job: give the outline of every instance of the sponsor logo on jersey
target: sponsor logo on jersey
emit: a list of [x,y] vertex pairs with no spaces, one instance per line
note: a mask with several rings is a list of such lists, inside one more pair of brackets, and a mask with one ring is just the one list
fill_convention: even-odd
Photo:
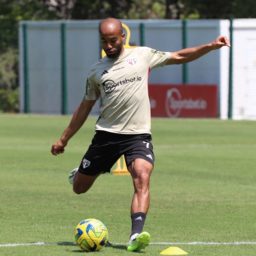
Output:
[[103,84],[103,88],[106,94],[108,94],[114,91],[117,85],[113,80],[107,80],[102,83]]
[[107,94],[111,93],[115,90],[117,86],[124,85],[125,85],[136,82],[137,81],[141,81],[142,79],[143,78],[138,76],[136,77],[128,78],[124,78],[124,79],[117,82],[114,81],[109,79],[104,81],[102,84],[103,86],[104,92]]

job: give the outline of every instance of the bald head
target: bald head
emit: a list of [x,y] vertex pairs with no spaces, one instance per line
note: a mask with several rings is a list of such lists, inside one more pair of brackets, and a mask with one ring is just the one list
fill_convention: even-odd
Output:
[[118,34],[122,35],[123,33],[122,24],[120,20],[113,18],[107,18],[103,20],[102,20],[99,25],[99,30],[100,34],[104,34],[102,35],[108,34],[115,33],[113,34]]
[[122,24],[119,19],[112,18],[109,18],[102,20],[99,25],[99,30],[101,41],[101,45],[106,54],[109,58],[117,58],[122,53],[124,48],[123,45],[125,39],[125,35],[123,32]]

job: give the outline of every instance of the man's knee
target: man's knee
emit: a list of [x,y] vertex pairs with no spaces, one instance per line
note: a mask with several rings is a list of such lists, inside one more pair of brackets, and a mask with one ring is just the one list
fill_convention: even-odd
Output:
[[137,172],[137,176],[135,177],[134,178],[134,182],[135,190],[138,192],[145,193],[149,191],[149,187],[150,181],[151,172],[147,170],[142,170]]
[[90,176],[82,174],[78,172],[78,174],[77,172],[74,178],[73,187],[73,189],[74,193],[79,194],[86,193],[90,188],[93,184],[97,177],[98,176]]
[[148,166],[142,165],[138,166],[137,166],[136,170],[135,170],[137,178],[141,183],[148,183],[150,179],[152,171],[152,169],[153,169],[151,165]]
[[73,192],[77,194],[81,194],[87,192],[89,188],[87,188],[83,186],[75,185],[74,183],[73,188]]

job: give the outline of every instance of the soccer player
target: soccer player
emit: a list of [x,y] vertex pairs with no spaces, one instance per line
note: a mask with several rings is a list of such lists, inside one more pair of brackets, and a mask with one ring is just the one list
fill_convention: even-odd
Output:
[[150,234],[143,229],[150,202],[150,178],[154,165],[154,157],[151,134],[151,125],[150,104],[148,94],[148,81],[149,71],[154,68],[166,65],[187,63],[223,46],[231,46],[227,37],[221,36],[209,43],[172,52],[164,52],[146,47],[124,48],[125,35],[122,28],[122,24],[118,19],[108,18],[101,21],[99,25],[99,30],[101,45],[106,54],[105,58],[93,65],[87,79],[84,97],[73,115],[69,124],[60,137],[52,146],[51,151],[54,156],[63,153],[69,141],[85,122],[95,102],[100,98],[100,114],[96,123],[95,134],[89,147],[81,161],[78,171],[74,173],[73,182],[73,191],[78,194],[87,192],[101,173],[108,172],[121,155],[124,155],[127,167],[133,180],[134,192],[131,204],[131,231],[130,240],[127,247],[127,251],[139,251],[145,248],[150,242]]

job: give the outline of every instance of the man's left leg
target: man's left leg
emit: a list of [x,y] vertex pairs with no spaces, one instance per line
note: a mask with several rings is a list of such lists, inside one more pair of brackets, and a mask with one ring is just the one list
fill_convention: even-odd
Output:
[[131,206],[131,213],[132,225],[130,241],[127,248],[128,251],[139,251],[145,248],[149,244],[150,238],[149,233],[143,231],[144,224],[149,207],[150,203],[150,177],[153,169],[153,165],[149,162],[143,159],[137,158],[131,164],[128,169],[131,174],[133,181],[134,189],[134,193]]

